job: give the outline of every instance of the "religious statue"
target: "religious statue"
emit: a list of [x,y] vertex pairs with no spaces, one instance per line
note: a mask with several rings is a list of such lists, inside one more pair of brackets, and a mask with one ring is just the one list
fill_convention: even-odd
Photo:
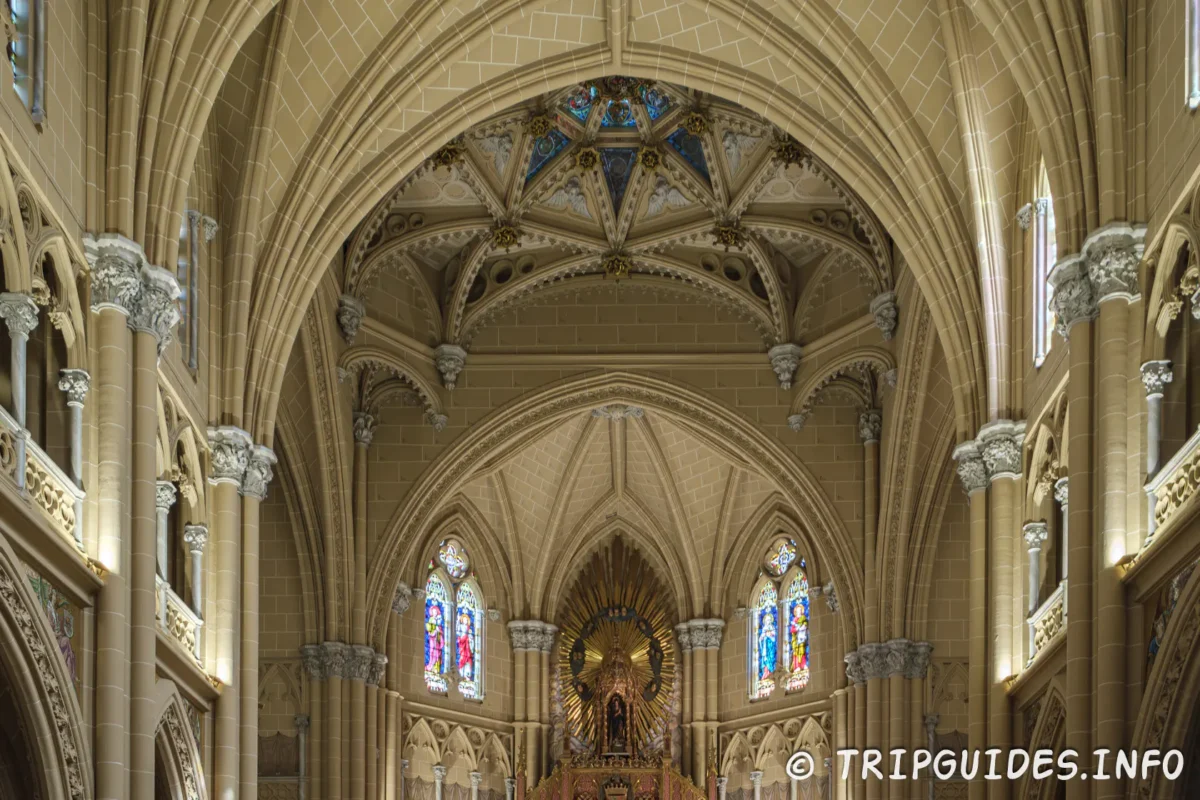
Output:
[[614,694],[609,701],[607,711],[608,745],[608,753],[627,753],[627,715],[625,703],[619,695]]

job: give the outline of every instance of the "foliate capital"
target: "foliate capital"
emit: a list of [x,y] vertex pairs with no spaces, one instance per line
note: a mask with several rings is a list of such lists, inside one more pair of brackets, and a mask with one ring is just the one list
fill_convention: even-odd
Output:
[[825,599],[827,607],[831,613],[837,613],[840,608],[840,602],[837,595],[835,585],[831,582],[824,585],[822,593]]
[[353,435],[356,442],[369,447],[372,442],[377,423],[376,417],[372,413],[359,411],[353,413]]
[[1059,504],[1065,507],[1068,505],[1069,485],[1069,480],[1066,476],[1057,480],[1054,485],[1054,498]]
[[144,263],[141,270],[141,290],[133,300],[129,316],[129,327],[135,331],[150,334],[155,337],[159,355],[163,352],[171,340],[173,327],[181,320],[177,302],[180,295],[180,287],[175,277],[166,270]]
[[1017,223],[1021,230],[1027,230],[1031,227],[1034,214],[1033,203],[1027,203],[1017,211],[1016,218]]
[[277,462],[277,458],[271,449],[263,445],[252,446],[248,452],[248,461],[241,488],[241,494],[261,500],[265,499],[267,492],[267,488],[273,477],[273,467]]
[[344,678],[363,682],[367,682],[374,665],[375,655],[373,648],[365,645],[352,645],[350,649],[350,653],[345,664]]
[[304,669],[312,680],[324,680],[328,675],[324,647],[318,644],[309,644],[300,647],[301,658]]
[[889,656],[891,649],[887,643],[869,643],[859,646],[859,662],[866,680],[885,678],[890,674],[889,661]]
[[674,627],[677,640],[682,651],[686,652],[692,650],[691,631],[688,623],[680,623]]
[[158,481],[156,484],[156,509],[164,512],[168,511],[176,502],[177,491],[176,487],[172,482],[166,481]]
[[369,672],[366,681],[368,685],[375,686],[379,686],[383,679],[386,666],[388,662],[387,656],[381,653],[374,653],[372,662],[369,667]]
[[926,642],[910,642],[909,654],[906,663],[905,677],[912,679],[924,679],[927,675],[933,649],[932,643]]
[[1024,542],[1028,551],[1033,552],[1040,551],[1042,545],[1048,538],[1048,526],[1046,522],[1042,521],[1032,521],[1024,524],[1022,529]]
[[222,426],[208,429],[209,448],[212,454],[210,480],[215,483],[228,482],[241,487],[249,462],[252,440],[248,433],[233,426]]
[[1056,331],[1065,339],[1069,339],[1069,331],[1074,324],[1093,320],[1097,315],[1097,297],[1085,262],[1080,254],[1074,254],[1059,260],[1049,274],[1048,281],[1054,289],[1050,302],[1051,309],[1056,317]]
[[336,313],[336,318],[343,337],[347,343],[352,343],[360,327],[365,314],[365,305],[362,300],[348,294],[344,294],[339,297],[338,309]]
[[799,345],[788,343],[775,345],[769,349],[768,356],[773,370],[777,376],[780,388],[785,389],[790,389],[794,375],[799,365],[802,351]]
[[83,406],[85,398],[90,388],[90,374],[84,369],[61,369],[60,374],[59,389],[67,394],[67,401],[69,406]]
[[203,237],[206,244],[211,242],[215,237],[219,229],[219,225],[216,219],[206,215],[200,217],[200,225],[203,233]]
[[794,432],[798,432],[802,430],[808,418],[809,412],[803,411],[798,413],[790,415],[787,419],[787,423],[790,430]]
[[321,645],[325,678],[346,678],[348,664],[352,657],[351,647],[341,642],[326,642]]
[[508,623],[508,629],[510,634],[513,650],[541,650],[541,622],[532,620],[515,620]]
[[207,526],[200,524],[190,524],[185,526],[183,539],[190,553],[203,553],[207,543],[208,537],[208,530]]
[[876,326],[881,332],[884,339],[889,340],[893,338],[898,319],[898,310],[895,292],[885,291],[875,296],[870,304],[869,310],[874,317]]
[[879,441],[881,435],[882,423],[882,412],[878,409],[867,409],[859,414],[859,433],[860,437],[864,443],[875,442]]
[[92,309],[96,311],[108,308],[129,316],[136,300],[141,291],[141,268],[145,260],[144,252],[140,245],[119,234],[103,234],[98,236],[84,236],[84,249],[91,268]]
[[719,649],[721,645],[723,630],[725,624],[723,619],[696,619],[688,622],[691,636],[691,642],[693,649]]
[[1141,367],[1141,378],[1148,398],[1163,395],[1166,384],[1173,382],[1173,373],[1172,362],[1165,360],[1146,361]]
[[469,773],[470,783],[472,788],[477,788],[481,785],[482,781],[482,773],[473,771]]
[[294,723],[299,732],[307,731],[310,727],[310,715],[306,714],[299,714],[294,716]]
[[457,379],[465,364],[467,353],[464,348],[453,344],[441,344],[434,350],[434,356],[436,367],[443,379],[443,383],[447,389],[454,390]]
[[985,490],[988,484],[987,471],[978,444],[973,441],[968,441],[956,446],[952,457],[957,463],[957,472],[966,494],[970,495],[976,491]]
[[996,420],[982,427],[978,439],[983,459],[987,468],[989,480],[995,480],[999,478],[1015,478],[1022,473],[1022,448],[1024,437],[1025,425],[1024,421]]
[[436,783],[443,783],[448,773],[448,768],[443,765],[434,765],[432,768]]
[[1109,299],[1118,298],[1130,301],[1139,294],[1138,267],[1144,248],[1145,226],[1133,226],[1123,223],[1114,223],[1103,227],[1090,234],[1083,248],[1087,262],[1089,276],[1093,284],[1098,303]]
[[4,292],[0,294],[0,317],[6,322],[10,337],[28,339],[29,335],[36,329],[38,322],[38,306],[32,295],[22,293]]
[[858,651],[853,651],[844,655],[844,661],[846,665],[846,675],[854,684],[861,684],[866,682],[867,678],[862,666],[860,655]]

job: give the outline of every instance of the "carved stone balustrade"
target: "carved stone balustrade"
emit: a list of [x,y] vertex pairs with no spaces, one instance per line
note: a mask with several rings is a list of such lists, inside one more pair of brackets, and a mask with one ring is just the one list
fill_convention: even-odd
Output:
[[1068,616],[1066,584],[1064,579],[1041,605],[1038,609],[1031,614],[1028,621],[1033,633],[1032,637],[1033,649],[1030,662],[1059,635],[1065,633]]
[[159,628],[171,639],[178,643],[183,650],[191,655],[197,663],[201,663],[201,631],[203,620],[189,606],[183,599],[178,596],[166,581],[156,575],[156,617]]
[[1175,527],[1193,516],[1197,511],[1200,486],[1200,429],[1198,429],[1179,450],[1145,485],[1150,507],[1150,530],[1143,546],[1143,550],[1168,527]]
[[16,421],[6,409],[0,408],[0,479],[7,481],[13,489],[38,511],[50,529],[73,545],[82,553],[82,510],[85,494],[47,454],[29,438],[29,432],[20,428]]

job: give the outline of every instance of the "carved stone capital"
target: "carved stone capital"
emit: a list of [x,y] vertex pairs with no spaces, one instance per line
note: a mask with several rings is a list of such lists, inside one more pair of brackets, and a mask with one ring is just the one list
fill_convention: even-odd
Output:
[[927,674],[934,645],[928,642],[911,642],[905,672],[905,677],[911,679],[924,679]]
[[208,537],[208,530],[207,526],[200,524],[190,524],[185,526],[183,538],[184,542],[187,546],[190,553],[203,553],[207,543]]
[[434,352],[435,365],[442,377],[445,388],[453,390],[456,385],[457,378],[464,367],[467,355],[465,349],[457,345],[447,343],[439,345]]
[[846,665],[846,674],[848,679],[856,684],[866,683],[867,677],[863,669],[860,656],[858,651],[853,651],[844,655],[844,661]]
[[1054,497],[1057,502],[1065,508],[1068,504],[1069,488],[1069,480],[1066,476],[1057,480],[1054,485]]
[[1101,227],[1088,236],[1083,248],[1089,273],[1098,303],[1117,298],[1130,301],[1139,295],[1138,268],[1144,246],[1145,226],[1131,226],[1124,223],[1115,223]]
[[536,648],[530,649],[537,649],[545,653],[549,653],[553,651],[554,639],[558,631],[558,627],[548,623],[539,623],[541,629],[535,635]]
[[720,649],[724,626],[724,620],[718,619],[696,619],[688,622],[691,636],[691,644],[693,649]]
[[448,426],[448,415],[436,412],[433,408],[426,409],[423,417],[426,424],[430,426],[435,432],[441,432]]
[[787,423],[790,430],[794,432],[798,432],[802,430],[809,416],[809,412],[802,412],[790,415],[787,419]]
[[177,302],[180,296],[180,287],[175,277],[167,270],[144,263],[141,269],[141,290],[134,299],[129,315],[129,327],[136,332],[147,333],[155,337],[160,356],[171,341],[173,329],[180,319],[180,313]]
[[368,412],[353,412],[353,434],[355,442],[369,447],[372,442],[378,421],[374,415]]
[[757,789],[761,787],[763,772],[759,770],[756,770],[749,773],[753,787]]
[[889,657],[891,649],[887,643],[868,643],[860,646],[859,651],[859,662],[866,680],[885,678],[890,674]]
[[322,649],[325,670],[324,674],[326,678],[347,678],[347,670],[352,654],[350,646],[340,642],[323,642]]
[[1046,522],[1042,521],[1032,521],[1024,524],[1022,529],[1024,542],[1028,551],[1033,552],[1040,551],[1042,545],[1048,538],[1048,526]]
[[878,442],[880,438],[882,427],[882,412],[878,409],[867,409],[859,414],[859,432],[860,438],[864,443],[874,442]]
[[1141,367],[1140,371],[1147,398],[1163,396],[1166,384],[1173,382],[1173,371],[1172,362],[1165,360],[1146,361]]
[[310,715],[306,714],[299,714],[294,716],[294,723],[298,731],[303,735],[310,727]]
[[388,660],[387,656],[381,653],[374,653],[372,661],[370,665],[366,683],[372,686],[379,686],[383,680],[384,674]]
[[339,301],[336,318],[343,337],[347,343],[352,343],[360,327],[365,314],[365,304],[360,299],[348,294],[344,294],[339,297]]
[[1027,230],[1031,227],[1034,214],[1033,203],[1027,203],[1017,211],[1016,218],[1017,223],[1021,230]]
[[799,345],[788,343],[772,346],[767,353],[773,370],[777,376],[780,388],[785,389],[790,389],[794,375],[799,366],[802,351]]
[[840,602],[837,595],[835,585],[831,582],[826,584],[822,588],[822,593],[825,599],[826,604],[831,613],[837,613],[840,608]]
[[135,301],[141,291],[141,267],[145,261],[144,250],[129,238],[116,234],[103,234],[99,236],[85,236],[84,241],[85,254],[91,267],[92,310],[99,311],[106,308],[115,310],[127,316],[131,313]]
[[483,776],[481,772],[470,772],[469,774],[470,784],[473,789],[477,789],[481,785]]
[[61,369],[58,388],[67,394],[67,405],[83,407],[86,396],[90,388],[90,375],[85,369]]
[[203,214],[200,219],[200,225],[205,243],[210,243],[215,237],[219,229],[219,223],[213,218]]
[[988,484],[987,469],[977,444],[974,440],[961,443],[956,447],[953,453],[953,458],[957,463],[957,473],[966,494],[970,495],[976,491],[985,490]]
[[211,452],[211,469],[210,480],[215,483],[230,482],[241,487],[249,461],[252,442],[250,435],[241,429],[231,426],[222,426],[208,429],[209,448]]
[[898,320],[898,307],[896,303],[896,296],[894,292],[886,291],[875,296],[870,304],[869,310],[874,317],[876,326],[881,332],[884,339],[889,340],[893,338]]
[[177,492],[176,486],[172,482],[166,481],[156,481],[156,509],[165,512],[169,510],[176,502]]
[[305,671],[312,680],[323,680],[328,676],[327,663],[324,647],[318,643],[300,646],[301,661]]
[[541,622],[532,620],[515,620],[509,622],[508,626],[513,650],[541,650]]
[[4,292],[0,294],[0,317],[6,323],[10,337],[15,338],[28,339],[29,335],[38,327],[38,306],[32,295],[22,293]]
[[393,612],[399,615],[403,615],[407,611],[411,604],[413,597],[413,591],[407,583],[401,582],[398,584],[393,598],[392,607]]
[[343,677],[349,680],[367,682],[374,667],[375,655],[373,648],[365,645],[353,645],[345,662]]
[[432,768],[436,783],[443,783],[448,773],[448,767],[441,765],[434,765]]
[[1022,473],[1022,448],[1024,437],[1025,423],[1008,420],[996,420],[983,426],[978,437],[982,457],[987,468],[989,481],[1001,478],[1015,478]]
[[680,623],[674,627],[676,638],[682,651],[686,652],[692,650],[691,631],[688,623]]
[[248,462],[241,489],[242,495],[256,498],[261,501],[266,498],[267,488],[273,477],[273,466],[277,463],[277,459],[272,450],[262,445],[258,445],[251,448],[248,453]]
[[1090,321],[1096,318],[1098,311],[1096,294],[1086,264],[1081,255],[1075,254],[1061,259],[1048,274],[1048,281],[1054,289],[1050,302],[1050,306],[1056,317],[1056,331],[1065,339],[1069,339],[1069,331],[1076,323]]

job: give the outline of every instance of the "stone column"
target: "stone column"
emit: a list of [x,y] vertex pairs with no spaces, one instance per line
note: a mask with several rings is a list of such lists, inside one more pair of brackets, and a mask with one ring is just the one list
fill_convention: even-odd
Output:
[[385,750],[386,756],[384,800],[399,800],[401,776],[398,767],[402,752],[401,733],[401,696],[398,691],[400,684],[400,655],[401,627],[404,615],[410,607],[413,594],[411,588],[401,581],[397,586],[392,605],[393,616],[388,625],[387,641],[388,653],[386,697],[385,701],[386,741]]
[[[866,736],[867,748],[884,748],[884,694],[883,678],[887,675],[882,663],[886,660],[886,646],[877,643],[879,632],[878,610],[879,606],[877,552],[879,453],[882,419],[880,411],[876,409],[866,409],[859,415],[859,435],[863,443],[864,473],[863,515],[864,519],[863,558],[865,581],[864,638],[871,645],[864,645],[859,652],[866,679]],[[882,782],[872,776],[866,783],[864,796],[870,800],[881,800],[884,789]],[[884,648],[877,653],[874,648]]]
[[516,782],[515,778],[510,777],[506,777],[504,782],[505,786],[505,796],[506,800],[513,800],[515,790]]
[[519,721],[523,717],[523,722],[514,725],[519,742],[522,730],[524,731],[525,762],[525,773],[529,782],[528,789],[532,789],[539,777],[540,704],[541,700],[540,680],[541,674],[540,664],[543,639],[543,623],[535,620],[510,621],[508,626],[512,640],[514,659],[514,672],[518,694],[516,699],[524,698],[524,704],[516,704],[516,715]]
[[214,718],[214,780],[213,797],[217,800],[238,798],[240,782],[240,701],[241,613],[241,503],[238,496],[248,465],[252,444],[249,434],[231,425],[208,430],[209,446],[212,453],[211,483],[212,523],[215,551],[216,618],[208,628],[216,637],[216,676],[224,685],[217,701]]
[[540,714],[539,721],[540,777],[549,776],[551,767],[550,728],[550,663],[557,627],[544,622],[539,652],[540,664],[540,679],[541,699],[539,705]]
[[[847,699],[848,689],[840,688],[833,692],[834,718],[835,718],[834,729],[835,738],[834,751],[846,749],[849,745],[847,739],[847,722],[848,706]],[[837,800],[847,800],[847,790],[846,781],[841,780],[840,772],[830,774],[830,780],[835,785],[834,794]]]
[[1069,550],[1069,504],[1069,478],[1060,478],[1054,484],[1054,497],[1061,507],[1061,517],[1060,522],[1062,551],[1055,554],[1061,562],[1060,572],[1063,580],[1067,578],[1067,570],[1068,566],[1066,557]]
[[[1011,709],[1006,687],[1006,680],[1016,673],[1013,614],[1015,590],[1013,558],[1015,545],[1014,499],[1017,493],[1016,482],[1022,472],[1022,447],[1024,435],[1024,423],[998,419],[981,427],[978,440],[990,483],[989,499],[990,583],[992,629],[991,634],[992,657],[991,661],[988,742],[989,747],[1008,748],[1012,743]],[[991,781],[987,789],[990,800],[1008,800],[1012,787],[1008,781]]]
[[691,740],[692,746],[691,777],[696,786],[704,786],[706,755],[705,751],[707,739],[705,722],[707,718],[707,672],[708,658],[706,650],[709,646],[709,635],[706,620],[691,620],[688,624],[691,632],[692,654],[691,689],[693,718]]
[[724,776],[717,777],[718,800],[726,800],[727,794],[728,777]]
[[375,800],[379,797],[378,772],[379,730],[378,725],[379,687],[383,679],[388,659],[386,655],[379,653],[372,653],[369,672],[366,682],[367,729],[366,734],[366,799]]
[[158,723],[154,689],[157,679],[156,568],[157,520],[157,416],[159,387],[158,366],[159,357],[171,339],[172,331],[179,318],[176,302],[179,296],[179,288],[174,277],[167,271],[143,262],[140,275],[141,286],[127,322],[133,331],[133,392],[131,462],[130,663],[130,797],[134,800],[154,800],[155,740]]
[[[92,270],[92,311],[96,316],[92,339],[95,355],[95,389],[97,440],[97,475],[93,495],[96,510],[97,556],[109,573],[97,596],[96,619],[95,761],[96,765],[95,796],[100,800],[116,800],[127,797],[127,770],[129,750],[129,561],[127,532],[129,523],[129,440],[131,336],[127,320],[140,288],[141,248],[120,235],[106,234],[97,238],[85,237],[85,251]],[[24,374],[24,368],[13,371],[14,387]]]
[[[888,686],[888,733],[887,748],[892,751],[906,748],[905,740],[907,735],[906,715],[908,700],[906,677],[911,668],[909,662],[912,657],[913,643],[906,639],[892,639],[887,642],[886,663]],[[892,798],[903,798],[903,783],[889,781],[885,789],[886,794]],[[892,769],[892,756],[887,752],[884,764],[885,771]]]
[[367,715],[366,710],[366,684],[374,663],[374,652],[371,647],[364,645],[351,645],[345,678],[349,680],[351,719],[351,753],[349,762],[350,774],[350,800],[364,800],[367,771],[366,740]]
[[[926,681],[933,645],[927,642],[913,642],[906,663],[906,676],[909,686],[909,737],[908,748],[913,751],[924,746],[923,711]],[[921,780],[908,781],[909,786],[908,793],[909,800],[921,800]]]
[[[1070,575],[1066,600],[1070,611],[1067,624],[1065,699],[1066,720],[1065,746],[1081,754],[1092,753],[1093,735],[1092,695],[1093,623],[1093,543],[1087,532],[1093,530],[1092,468],[1094,449],[1093,371],[1094,367],[1093,322],[1097,314],[1095,293],[1085,264],[1079,255],[1061,259],[1048,277],[1055,291],[1051,302],[1058,321],[1057,330],[1069,345],[1069,373],[1067,389],[1069,422],[1068,437],[1069,458],[1068,475],[1073,496],[1070,515],[1070,528],[1084,534],[1072,537],[1067,554]],[[1084,800],[1090,796],[1089,782],[1071,781],[1066,784],[1066,800]]]
[[[515,620],[508,623],[513,661],[514,725],[514,760],[517,753],[524,749],[528,757],[527,728],[528,730],[526,688],[526,653],[534,646],[527,621]],[[532,776],[526,767],[526,774],[531,783],[528,788],[532,788]],[[514,763],[514,772],[521,766]]]
[[324,762],[327,768],[325,795],[326,800],[338,800],[343,797],[343,720],[342,716],[343,694],[343,679],[347,672],[347,666],[350,655],[350,647],[340,642],[326,641],[323,645],[326,668],[326,750]]
[[[1036,612],[1040,604],[1040,560],[1042,544],[1048,539],[1048,525],[1044,522],[1028,522],[1023,527],[1023,537],[1028,554],[1027,612],[1030,616]],[[1034,645],[1034,628],[1031,620],[1026,623],[1027,637],[1028,660],[1032,661],[1035,654]]]
[[[987,469],[977,444],[970,440],[957,446],[953,456],[957,464],[957,472],[969,501],[970,533],[968,637],[968,750],[981,751],[987,746],[988,650],[987,589],[987,538],[988,518],[987,495],[988,482]],[[973,781],[968,786],[968,797],[972,800],[982,800],[987,793],[983,781]]]
[[[373,437],[377,421],[374,415],[360,411],[353,414],[354,457],[353,476],[354,576],[352,618],[352,635],[356,650],[366,646],[367,505],[368,479],[368,449]],[[365,679],[370,665],[366,664],[354,673],[361,674],[364,679],[352,680],[350,687],[351,752],[350,763],[350,800],[365,800],[368,768],[367,745],[367,709]]]
[[169,538],[168,523],[169,512],[176,500],[177,491],[175,485],[169,481],[158,481],[156,485],[156,552],[157,574],[163,580],[169,582],[170,578],[167,573],[168,563],[168,542]]
[[[1126,593],[1119,566],[1127,553],[1128,443],[1129,393],[1128,354],[1132,303],[1139,299],[1138,267],[1144,245],[1145,228],[1113,222],[1090,234],[1084,247],[1088,270],[1097,300],[1095,383],[1097,395],[1095,410],[1096,430],[1094,474],[1099,552],[1094,555],[1096,620],[1094,648],[1095,679],[1093,706],[1096,711],[1093,746],[1115,753],[1126,746]],[[1095,798],[1114,800],[1125,795],[1125,780],[1115,774],[1112,780],[1095,782]]]
[[294,717],[294,721],[297,729],[299,756],[299,771],[298,788],[299,800],[307,800],[307,738],[310,721],[309,715],[301,714]]
[[322,797],[322,771],[323,757],[321,746],[324,726],[323,689],[322,683],[326,678],[327,667],[323,647],[319,644],[307,644],[300,647],[303,667],[309,679],[309,717],[310,723],[307,773],[302,788],[306,782],[311,787],[313,796]]
[[[1146,480],[1151,478],[1158,472],[1161,449],[1162,407],[1165,385],[1173,380],[1172,366],[1170,361],[1148,361],[1141,366],[1141,377],[1146,393],[1147,416],[1146,449]],[[1147,541],[1152,537],[1155,529],[1154,504],[1148,501],[1146,537]]]
[[27,416],[26,403],[27,350],[29,336],[38,326],[38,307],[32,296],[20,293],[5,292],[0,294],[0,316],[6,323],[11,341],[11,354],[10,358],[11,372],[12,408],[13,417],[21,429],[25,428]]
[[193,611],[202,619],[204,618],[203,601],[203,585],[204,581],[203,556],[208,537],[208,529],[206,525],[190,524],[185,526],[184,533],[184,542],[188,548],[192,563],[191,576],[191,603]]
[[761,800],[761,784],[763,775],[763,771],[755,770],[750,773],[753,789],[753,796],[754,800]]
[[242,502],[242,591],[240,684],[242,688],[240,720],[240,771],[241,797],[253,797],[257,794],[259,658],[259,575],[259,538],[260,506],[266,495],[268,486],[273,477],[273,468],[277,461],[273,451],[262,445],[256,445],[249,451],[247,467],[241,488]]
[[[936,714],[930,714],[924,717],[923,725],[926,738],[925,740],[924,747],[932,752],[936,749],[936,728],[940,721],[940,715]],[[935,796],[935,779],[932,775],[928,780],[928,787],[927,796],[928,800],[934,800]]]
[[482,780],[482,774],[478,772],[470,772],[469,776],[471,787],[471,800],[478,800],[479,796],[479,787]]
[[[90,385],[90,375],[85,369],[61,369],[60,374],[59,389],[66,393],[68,406],[70,410],[70,436],[71,476],[77,488],[83,490],[83,419],[84,401]],[[77,546],[83,551],[83,501],[77,501],[75,505],[75,537]]]
[[693,657],[690,626],[685,622],[674,627],[681,654],[681,669],[679,674],[681,682],[681,728],[683,741],[681,743],[681,760],[682,774],[692,776],[692,708],[691,701],[692,661]]
[[[866,675],[861,660],[860,653],[856,650],[846,654],[844,658],[846,665],[846,676],[853,683],[854,689],[853,699],[854,705],[854,747],[860,754],[867,748],[867,724]],[[866,784],[861,768],[861,756],[853,765],[850,774],[850,785],[854,787],[850,795],[857,800],[866,797]]]
[[447,767],[440,765],[436,765],[432,767],[435,781],[435,800],[443,800],[444,792],[444,781],[447,774]]

